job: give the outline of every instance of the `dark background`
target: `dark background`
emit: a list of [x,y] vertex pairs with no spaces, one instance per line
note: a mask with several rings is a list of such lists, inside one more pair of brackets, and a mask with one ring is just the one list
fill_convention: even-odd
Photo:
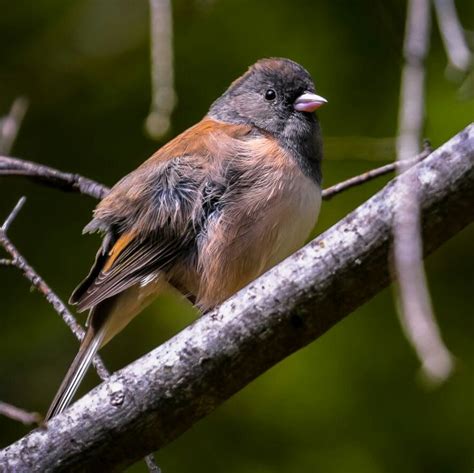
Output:
[[[270,472],[406,472],[452,473],[471,472],[474,466],[473,345],[474,229],[470,226],[427,260],[427,271],[435,309],[445,341],[458,359],[457,372],[439,389],[426,389],[418,378],[419,363],[403,335],[395,313],[392,289],[386,290],[315,343],[276,366],[156,456],[164,473],[189,472],[265,473]],[[222,0],[206,1],[181,0],[173,2],[176,86],[179,102],[167,140],[200,119],[214,99],[257,58],[283,55],[301,63],[313,74],[318,92],[330,101],[319,113],[325,138],[324,182],[327,186],[393,159],[397,118],[405,3],[397,1]],[[110,185],[147,158],[160,145],[145,136],[143,124],[150,104],[148,3],[144,0],[0,0],[0,115],[6,113],[16,96],[26,95],[31,105],[12,155],[83,174]],[[39,294],[30,292],[28,283],[15,268],[0,268],[0,400],[44,413],[79,345],[57,315]],[[89,268],[100,240],[95,236],[81,236],[81,228],[89,221],[95,202],[86,196],[62,193],[13,178],[0,178],[0,221],[23,194],[29,200],[9,233],[22,253],[65,301]],[[118,369],[155,347],[193,320],[194,311],[169,297],[158,300],[101,352],[110,368]],[[447,60],[435,25],[428,64],[426,135],[436,147],[473,120],[473,98],[460,100],[459,85],[444,78]],[[324,205],[315,234],[330,226],[382,186],[383,180],[349,191]],[[28,432],[27,427],[0,417],[0,448]],[[470,0],[456,1],[464,27],[474,29],[474,3]],[[91,372],[81,392],[98,382]],[[142,463],[129,471],[146,471]]]

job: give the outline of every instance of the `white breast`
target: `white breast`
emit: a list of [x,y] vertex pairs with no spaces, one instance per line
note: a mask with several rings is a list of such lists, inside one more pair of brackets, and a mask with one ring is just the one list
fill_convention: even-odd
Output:
[[313,180],[299,172],[297,175],[290,174],[287,180],[283,183],[281,197],[281,207],[285,209],[280,215],[280,219],[278,227],[278,232],[273,252],[267,268],[275,265],[293,253],[298,249],[303,246],[315,224],[319,214],[321,203],[321,190],[318,184]]

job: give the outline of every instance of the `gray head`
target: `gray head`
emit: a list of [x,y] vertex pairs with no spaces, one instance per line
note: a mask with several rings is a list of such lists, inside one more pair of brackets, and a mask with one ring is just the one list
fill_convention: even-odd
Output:
[[322,148],[319,123],[313,112],[328,101],[316,94],[314,83],[309,73],[300,65],[288,59],[280,58],[261,59],[249,68],[247,72],[231,84],[224,94],[213,103],[209,111],[209,117],[225,122],[250,125],[258,131],[272,135],[286,148],[291,150],[295,156],[300,160],[305,172],[320,180],[320,163],[322,155]]

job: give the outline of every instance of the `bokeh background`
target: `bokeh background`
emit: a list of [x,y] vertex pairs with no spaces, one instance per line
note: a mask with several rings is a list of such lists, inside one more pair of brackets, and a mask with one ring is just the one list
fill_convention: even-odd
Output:
[[[427,389],[417,379],[419,364],[400,329],[395,312],[392,289],[386,290],[310,346],[274,367],[156,456],[164,473],[190,472],[265,473],[269,472],[460,473],[474,470],[474,229],[470,226],[427,260],[427,271],[436,312],[445,341],[459,361],[456,374],[438,389]],[[167,140],[203,117],[210,103],[257,58],[283,55],[301,63],[313,74],[319,93],[330,101],[319,113],[326,141],[324,180],[326,186],[391,160],[394,156],[405,2],[396,0],[322,1],[310,0],[177,0],[173,2],[176,88],[179,101]],[[24,94],[31,103],[12,155],[85,175],[110,185],[144,160],[160,145],[146,136],[143,128],[150,101],[149,16],[147,0],[0,0],[0,115],[5,114],[16,97]],[[17,270],[0,267],[0,400],[44,413],[79,345],[65,325],[40,295],[32,292]],[[14,178],[0,178],[0,221],[23,194],[29,200],[9,233],[16,246],[64,300],[87,271],[100,241],[94,236],[81,236],[81,228],[89,221],[95,202],[86,196],[65,194]],[[427,135],[436,147],[474,119],[474,100],[445,77],[446,58],[437,28],[433,27],[431,50],[427,64]],[[194,311],[170,297],[158,300],[101,352],[110,368],[117,370],[161,343],[194,320]],[[383,186],[383,179],[349,191],[324,205],[315,233],[323,231]],[[28,432],[27,427],[0,417],[0,448]],[[470,0],[457,0],[457,5],[464,27],[474,30],[474,3]],[[81,392],[97,384],[97,377],[90,372]],[[146,472],[143,462],[130,468],[130,472]]]

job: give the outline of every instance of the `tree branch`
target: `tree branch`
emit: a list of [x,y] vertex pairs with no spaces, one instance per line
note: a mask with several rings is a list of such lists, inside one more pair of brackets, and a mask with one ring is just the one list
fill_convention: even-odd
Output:
[[15,421],[21,422],[25,425],[30,425],[35,424],[39,425],[42,420],[42,416],[38,413],[34,412],[28,412],[22,409],[7,403],[0,401],[0,415],[7,417]]
[[[394,223],[394,242],[393,246],[394,266],[398,284],[399,308],[399,317],[406,336],[415,350],[421,362],[422,373],[426,381],[433,384],[443,382],[452,372],[454,365],[454,359],[444,344],[433,313],[431,301],[423,265],[423,242],[421,232],[421,211],[419,201],[419,185],[417,176],[413,173],[411,179],[400,180],[398,184],[398,199]],[[397,141],[397,160],[401,166],[397,173],[403,172],[405,163],[420,150],[421,139],[425,115],[425,61],[429,48],[431,17],[429,0],[409,0],[404,43],[404,54],[405,62],[402,73],[400,98],[399,129]]]
[[97,199],[101,199],[108,193],[109,188],[93,180],[84,177],[78,174],[64,172],[51,167],[25,160],[4,156],[0,156],[0,176],[19,176],[26,177],[35,182],[67,192],[77,192]]
[[159,139],[165,135],[170,127],[170,117],[177,101],[174,86],[173,53],[173,47],[172,43],[173,37],[172,7],[171,0],[150,0],[150,21],[151,31],[150,36],[151,48],[151,104],[150,111],[145,123],[146,130],[151,137],[155,139]]
[[[37,429],[0,452],[0,470],[21,471],[77,472],[119,471],[149,452],[163,447],[255,378],[284,358],[314,340],[390,283],[387,261],[390,249],[394,211],[398,199],[396,181],[392,182],[337,224],[279,265],[268,272],[216,309],[205,315],[167,342],[115,374],[41,429]],[[464,130],[398,179],[411,179],[416,173],[420,187],[419,194],[425,240],[424,250],[426,255],[474,220],[474,124]]]
[[8,114],[8,115],[0,119],[0,153],[5,154],[10,153],[19,132],[20,128],[28,107],[28,103],[27,99],[23,97],[19,97],[14,101]]
[[464,35],[464,32],[455,7],[454,0],[434,0],[435,10],[441,35],[447,55],[451,65],[462,72],[466,72],[472,64],[472,55]]
[[[38,290],[53,307],[56,312],[61,316],[63,320],[78,340],[82,340],[85,334],[84,330],[66,306],[43,279],[26,260],[8,237],[7,232],[13,221],[17,216],[26,201],[26,197],[22,197],[7,217],[0,229],[0,245],[9,255],[12,259],[0,260],[0,264],[4,266],[13,266],[20,270],[25,278],[29,281],[34,288]],[[103,362],[99,356],[94,356],[93,363],[99,376],[103,380],[107,378],[109,374]]]
[[340,193],[351,188],[364,184],[372,180],[396,171],[406,170],[407,168],[416,164],[427,157],[432,151],[428,142],[426,148],[415,158],[407,160],[402,163],[397,161],[388,164],[368,171],[360,175],[348,179],[323,190],[322,195],[323,200],[329,200]]

